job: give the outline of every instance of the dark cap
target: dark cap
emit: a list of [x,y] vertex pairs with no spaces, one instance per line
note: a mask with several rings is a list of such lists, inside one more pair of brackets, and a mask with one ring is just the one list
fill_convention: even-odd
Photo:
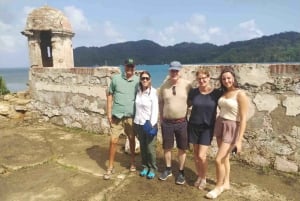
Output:
[[133,66],[134,68],[135,65],[134,60],[130,58],[129,58],[125,60],[124,65],[127,66]]

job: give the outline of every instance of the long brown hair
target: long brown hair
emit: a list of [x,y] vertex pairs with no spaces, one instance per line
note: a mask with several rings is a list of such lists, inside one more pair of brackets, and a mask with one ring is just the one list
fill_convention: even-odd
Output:
[[227,66],[223,68],[220,75],[219,79],[220,85],[221,83],[221,88],[225,91],[227,91],[227,88],[223,85],[222,80],[222,76],[223,74],[228,72],[233,76],[234,80],[233,86],[236,88],[240,88],[239,85],[238,81],[237,83],[237,78],[233,68],[231,66]]

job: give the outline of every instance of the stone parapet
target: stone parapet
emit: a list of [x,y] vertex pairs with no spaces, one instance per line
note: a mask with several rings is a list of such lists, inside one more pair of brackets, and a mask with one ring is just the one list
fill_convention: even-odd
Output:
[[44,120],[69,127],[79,128],[102,134],[109,133],[109,128],[106,116],[106,90],[109,85],[111,76],[116,73],[120,73],[120,69],[117,67],[100,67],[96,68],[31,68],[29,82],[30,93],[33,100],[31,103],[32,108],[40,112]]
[[[239,82],[248,95],[250,106],[246,132],[244,136],[243,149],[242,154],[237,158],[251,164],[268,167],[289,172],[298,172],[300,165],[300,70],[300,64],[233,64]],[[78,128],[101,134],[105,134],[109,133],[109,126],[106,116],[106,90],[109,85],[112,75],[120,73],[119,67],[107,67],[87,68],[31,68],[29,75],[29,92],[10,95],[3,97],[0,103],[0,118],[17,118],[27,120],[37,119],[50,122],[68,127]],[[200,68],[206,68],[210,71],[212,84],[217,87],[219,86],[219,79],[220,71],[226,65],[184,65],[180,73],[182,77],[192,81],[196,88],[195,73]],[[216,144],[214,140],[209,155],[213,158],[216,153]],[[160,132],[158,138],[161,139]]]

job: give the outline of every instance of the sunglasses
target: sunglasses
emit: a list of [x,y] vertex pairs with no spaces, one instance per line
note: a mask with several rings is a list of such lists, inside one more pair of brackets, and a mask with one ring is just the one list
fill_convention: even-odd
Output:
[[148,77],[142,77],[139,79],[143,81],[144,80],[150,81],[149,80],[151,79]]
[[175,87],[177,86],[173,86],[172,89],[172,93],[175,97],[176,93],[176,88]]

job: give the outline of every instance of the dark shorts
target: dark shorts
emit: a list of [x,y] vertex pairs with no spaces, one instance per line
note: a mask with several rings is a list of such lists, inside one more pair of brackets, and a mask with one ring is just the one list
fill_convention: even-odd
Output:
[[213,130],[212,128],[208,128],[203,126],[191,124],[188,124],[188,131],[189,143],[193,144],[206,145],[208,146],[211,145],[211,142],[213,138]]
[[239,134],[239,130],[240,124],[239,122],[225,119],[218,117],[216,121],[214,130],[214,134],[217,138],[222,139],[223,142],[231,144],[235,144],[236,142],[236,140]]
[[172,149],[174,146],[174,139],[175,137],[177,148],[179,149],[186,150],[189,148],[188,145],[187,126],[187,121],[182,122],[178,123],[168,123],[163,121],[161,126],[163,143],[163,149]]

